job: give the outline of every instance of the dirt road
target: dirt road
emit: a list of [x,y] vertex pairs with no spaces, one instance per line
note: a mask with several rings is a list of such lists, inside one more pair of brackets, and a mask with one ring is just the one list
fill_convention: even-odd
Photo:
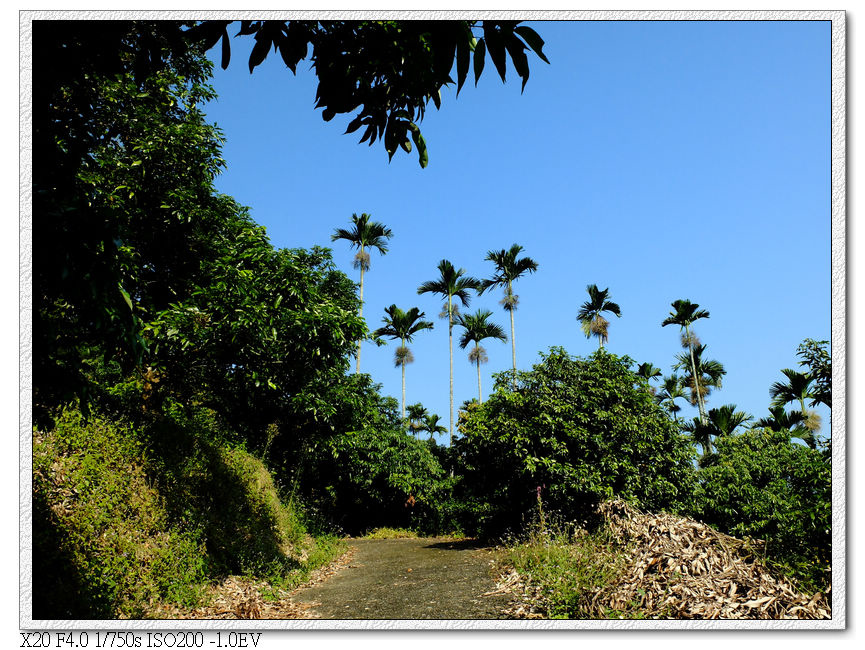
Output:
[[491,550],[469,541],[457,541],[441,538],[417,539],[353,540],[349,543],[356,549],[350,564],[322,583],[296,592],[291,601],[309,606],[308,614],[321,619],[487,619],[506,618],[504,610],[511,602],[510,596],[502,594],[484,595],[495,590],[495,583],[490,570]]

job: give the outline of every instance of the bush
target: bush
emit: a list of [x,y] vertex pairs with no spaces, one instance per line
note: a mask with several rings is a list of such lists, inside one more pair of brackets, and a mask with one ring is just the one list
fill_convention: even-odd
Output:
[[831,579],[828,570],[831,560],[831,466],[826,453],[790,441],[789,432],[776,432],[766,429],[753,429],[737,436],[722,437],[717,440],[717,457],[712,465],[701,470],[698,475],[699,485],[696,493],[695,514],[709,524],[731,535],[767,540],[766,554],[768,559],[783,568],[791,577],[798,578],[804,590],[823,590]]
[[117,418],[85,417],[70,408],[56,417],[56,427],[47,433],[34,432],[34,619],[144,617],[157,605],[174,603],[182,607],[198,604],[203,583],[238,574],[268,580],[277,585],[293,585],[314,568],[331,560],[342,548],[329,537],[314,539],[309,535],[295,505],[283,503],[266,465],[229,438],[211,411],[202,408],[182,409],[168,401],[163,415],[146,424],[130,425]]
[[626,499],[639,507],[656,510],[681,510],[693,487],[693,449],[654,400],[643,381],[630,369],[632,360],[600,350],[586,359],[572,358],[562,348],[552,348],[531,371],[517,373],[515,389],[511,385],[512,372],[497,376],[494,394],[484,403],[461,413],[459,428],[464,437],[454,445],[463,468],[462,498],[475,501],[476,532],[495,535],[518,527],[541,500],[543,507],[571,521],[586,520],[601,500],[617,497]]
[[195,530],[170,527],[163,501],[146,477],[143,445],[133,429],[97,418],[85,421],[79,412],[67,410],[58,417],[55,429],[46,434],[34,433],[33,460],[34,481],[33,544],[33,618],[88,618],[135,617],[142,615],[150,603],[159,600],[189,605],[198,598],[197,586],[205,579],[204,552]]
[[295,424],[282,422],[276,427],[268,458],[292,487],[291,492],[304,500],[320,517],[322,528],[357,534],[379,527],[409,528],[431,532],[438,520],[438,501],[442,496],[442,485],[447,478],[439,460],[428,442],[407,434],[395,399],[380,395],[380,388],[366,374],[353,374],[338,378],[318,398],[328,406],[314,434],[293,435]]

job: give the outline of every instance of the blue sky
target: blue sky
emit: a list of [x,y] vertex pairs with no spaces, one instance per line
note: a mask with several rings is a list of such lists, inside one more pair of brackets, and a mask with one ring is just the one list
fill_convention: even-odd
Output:
[[[417,295],[418,285],[437,276],[436,264],[444,257],[478,278],[494,272],[485,252],[519,243],[539,265],[538,272],[516,282],[520,303],[516,316],[517,367],[527,369],[553,344],[582,357],[598,348],[580,332],[576,317],[589,283],[609,288],[623,315],[612,320],[608,350],[659,366],[667,375],[680,348],[677,330],[660,326],[675,299],[686,297],[712,313],[695,327],[710,357],[726,365],[725,385],[708,398],[708,407],[731,403],[759,418],[767,414],[770,383],[782,379],[781,368],[797,367],[796,346],[805,338],[830,338],[830,24],[826,22],[530,22],[544,39],[549,65],[530,57],[531,77],[523,94],[512,67],[503,85],[489,64],[477,87],[467,83],[458,97],[446,89],[440,112],[431,106],[421,126],[429,147],[430,165],[421,170],[414,154],[398,153],[389,164],[382,145],[357,145],[358,134],[342,135],[350,115],[326,123],[314,108],[315,78],[302,64],[295,78],[274,54],[250,76],[246,63],[249,39],[235,39],[229,70],[215,69],[213,84],[220,97],[205,110],[224,132],[226,169],[216,187],[246,205],[277,247],[331,246],[337,266],[357,280],[348,243],[329,241],[335,227],[349,227],[352,213],[368,212],[395,232],[387,256],[374,253],[365,284],[365,316],[371,328],[379,327],[386,305],[421,308],[436,329],[418,334],[412,347],[416,361],[406,369],[407,398],[448,419],[447,321],[437,318],[442,302],[431,294]],[[400,373],[393,363],[394,343],[382,348],[364,344],[361,366],[393,397],[400,397]],[[476,372],[456,344],[454,354],[455,406],[477,395]],[[510,343],[486,341],[489,362],[482,368],[485,397],[492,388],[492,373],[510,368]],[[509,332],[497,291],[474,298],[469,309],[488,308]]]

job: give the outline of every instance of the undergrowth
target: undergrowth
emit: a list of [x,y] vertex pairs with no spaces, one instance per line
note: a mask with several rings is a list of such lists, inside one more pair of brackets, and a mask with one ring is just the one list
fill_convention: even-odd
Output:
[[265,465],[228,436],[206,411],[185,412],[168,408],[163,416],[151,422],[131,424],[119,418],[86,417],[72,408],[59,414],[51,431],[33,431],[33,619],[143,618],[160,603],[192,608],[202,602],[205,586],[232,574],[266,580],[276,589],[291,588],[305,581],[313,570],[331,561],[344,550],[344,543],[334,537],[309,535],[296,505],[285,505]]
[[526,538],[507,544],[501,563],[516,570],[524,584],[534,610],[546,618],[557,619],[576,619],[588,617],[588,603],[595,590],[612,581],[621,569],[624,559],[621,551],[615,547],[607,530],[601,527],[590,533],[583,528],[567,524],[554,524],[543,526],[533,526]]

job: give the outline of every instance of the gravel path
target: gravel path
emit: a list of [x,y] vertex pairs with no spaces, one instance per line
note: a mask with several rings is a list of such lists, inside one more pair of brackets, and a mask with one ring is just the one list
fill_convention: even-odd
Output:
[[307,606],[309,615],[324,619],[489,619],[506,618],[504,611],[512,600],[507,594],[483,595],[496,589],[490,565],[492,550],[470,541],[455,541],[444,538],[425,538],[421,539],[360,539],[349,542],[356,550],[350,564],[322,583],[296,592],[292,597],[293,602]]

